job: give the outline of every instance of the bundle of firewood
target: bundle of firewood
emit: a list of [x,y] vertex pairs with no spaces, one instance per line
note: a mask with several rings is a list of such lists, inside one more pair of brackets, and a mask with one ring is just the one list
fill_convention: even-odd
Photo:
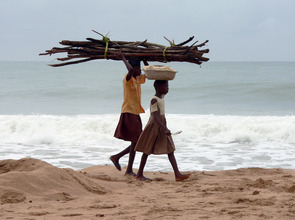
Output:
[[164,37],[170,44],[170,46],[166,46],[147,42],[147,40],[134,42],[118,41],[112,41],[106,36],[94,31],[102,36],[102,40],[90,38],[86,38],[87,41],[74,41],[64,40],[59,43],[66,47],[54,47],[44,53],[38,55],[50,55],[60,53],[67,53],[67,57],[56,59],[63,62],[56,64],[50,64],[54,67],[75,64],[97,59],[107,59],[118,60],[122,59],[118,56],[119,50],[123,53],[127,60],[131,59],[151,61],[166,62],[178,61],[179,62],[186,62],[200,64],[209,60],[209,58],[203,57],[203,54],[208,53],[210,49],[199,49],[204,46],[205,46],[208,40],[200,44],[196,45],[197,41],[189,46],[184,46],[192,41],[194,37],[191,37],[182,43],[176,44]]

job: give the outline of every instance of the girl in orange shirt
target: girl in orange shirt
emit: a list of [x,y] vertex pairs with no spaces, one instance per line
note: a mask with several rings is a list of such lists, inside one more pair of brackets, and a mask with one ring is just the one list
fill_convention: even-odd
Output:
[[[133,171],[133,164],[136,153],[134,149],[138,139],[142,131],[142,123],[139,114],[144,113],[144,109],[141,105],[141,84],[145,83],[146,78],[144,74],[141,74],[140,60],[131,60],[127,61],[124,55],[120,52],[118,55],[123,61],[128,71],[126,75],[123,80],[124,100],[122,105],[120,119],[118,123],[117,127],[115,131],[114,137],[127,141],[131,141],[130,145],[122,151],[117,154],[111,156],[110,159],[118,170],[121,171],[121,167],[119,161],[121,157],[129,153],[129,159],[127,169],[125,174],[132,176],[137,176]],[[143,61],[145,66],[149,64],[145,61]]]

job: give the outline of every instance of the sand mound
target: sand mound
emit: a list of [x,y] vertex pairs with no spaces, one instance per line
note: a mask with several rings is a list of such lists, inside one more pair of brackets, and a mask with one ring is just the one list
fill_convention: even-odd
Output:
[[41,168],[45,166],[50,166],[50,165],[43,161],[31,158],[23,158],[25,159],[15,160],[4,160],[0,161],[0,174],[16,171],[28,172],[36,170]]
[[106,190],[90,179],[83,174],[72,170],[73,169],[63,169],[55,167],[45,162],[31,158],[26,158],[19,160],[4,160],[0,161],[0,195],[1,203],[12,203],[21,202],[30,197],[40,197],[51,200],[70,200],[74,198],[72,197],[85,195],[91,193],[98,194],[102,194],[106,193]]

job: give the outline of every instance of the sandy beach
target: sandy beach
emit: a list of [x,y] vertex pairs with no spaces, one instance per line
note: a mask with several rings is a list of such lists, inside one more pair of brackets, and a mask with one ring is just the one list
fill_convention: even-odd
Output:
[[167,172],[145,172],[146,176],[154,180],[150,182],[142,182],[132,177],[124,175],[124,167],[121,172],[116,170],[113,166],[94,166],[81,170],[74,170],[66,168],[57,168],[43,161],[31,158],[26,158],[18,160],[0,160],[0,219],[135,219],[295,219],[295,170],[251,168],[210,172],[193,172],[190,178],[182,182],[175,182],[173,173]]

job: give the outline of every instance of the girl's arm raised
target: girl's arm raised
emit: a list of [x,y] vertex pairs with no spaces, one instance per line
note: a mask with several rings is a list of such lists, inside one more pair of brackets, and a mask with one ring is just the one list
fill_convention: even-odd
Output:
[[145,66],[149,66],[149,64],[144,58],[143,62]]
[[128,71],[128,73],[126,79],[128,82],[130,79],[133,75],[133,67],[131,65],[126,59],[124,55],[121,51],[119,51],[117,56],[122,59]]

